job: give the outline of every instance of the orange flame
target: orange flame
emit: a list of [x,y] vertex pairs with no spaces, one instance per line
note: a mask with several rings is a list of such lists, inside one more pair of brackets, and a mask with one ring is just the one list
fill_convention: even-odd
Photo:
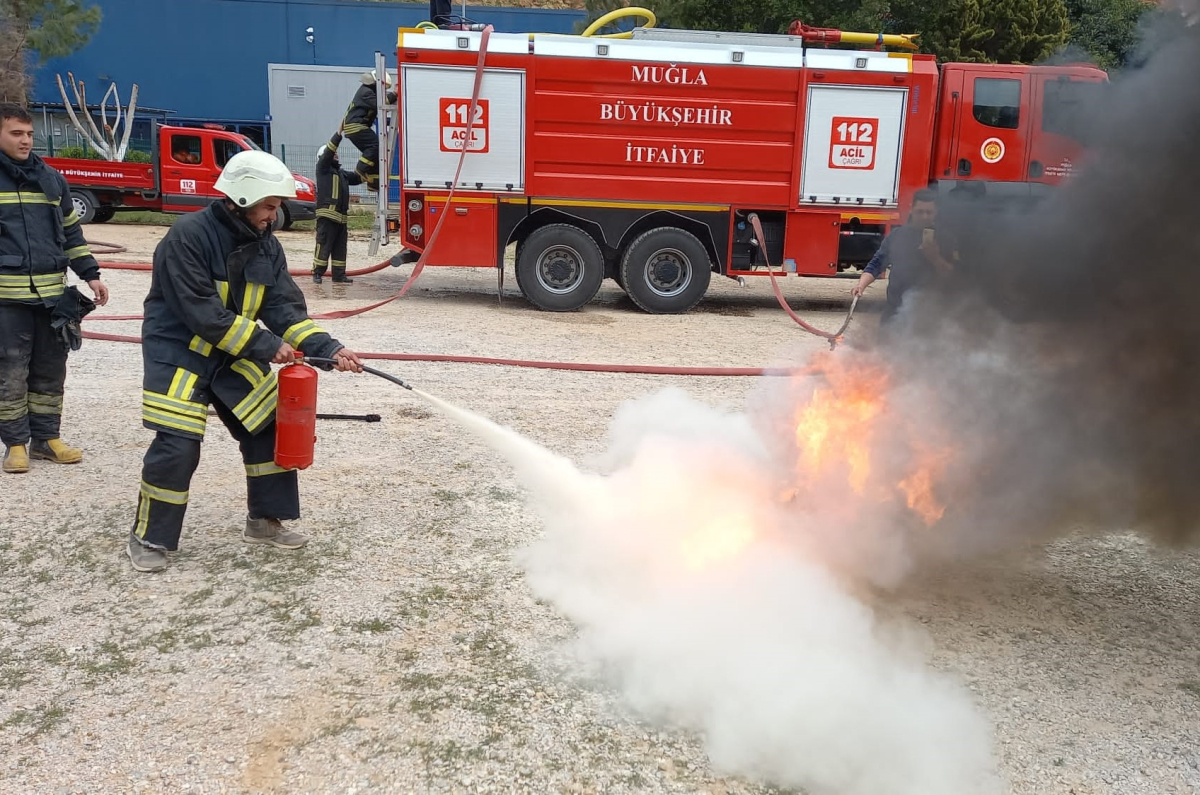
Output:
[[[852,493],[862,496],[876,490],[869,488],[873,477],[899,478],[895,486],[907,506],[930,527],[944,516],[946,508],[935,496],[936,487],[953,452],[948,449],[931,450],[926,442],[911,443],[913,466],[903,473],[876,473],[872,455],[872,445],[879,436],[879,422],[904,422],[888,413],[889,381],[887,370],[862,358],[851,361],[834,359],[826,354],[819,366],[823,371],[826,384],[815,389],[810,400],[796,411],[795,440],[800,453],[797,475],[799,485],[843,471]],[[911,436],[906,426],[898,428],[900,438]],[[797,488],[785,492],[780,496],[797,497]],[[879,492],[880,499],[889,500],[896,494]]]

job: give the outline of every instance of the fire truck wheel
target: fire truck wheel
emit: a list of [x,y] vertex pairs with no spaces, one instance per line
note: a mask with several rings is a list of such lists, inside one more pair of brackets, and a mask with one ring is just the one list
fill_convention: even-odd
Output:
[[633,301],[646,312],[660,314],[684,314],[698,303],[707,291],[711,277],[710,257],[703,244],[691,233],[679,228],[664,227],[651,230],[636,238],[626,251],[620,265],[622,286]]
[[106,223],[110,221],[114,218],[116,213],[115,209],[109,206],[102,206],[96,209],[93,221],[95,223]]
[[89,191],[73,190],[71,196],[74,211],[79,218],[79,222],[83,224],[88,224],[92,222],[96,214],[97,203],[94,197]]
[[598,292],[604,277],[604,261],[602,252],[593,238],[578,227],[567,224],[553,224],[538,229],[529,235],[519,247],[516,268],[518,286],[529,301],[541,309],[548,311],[575,311],[590,302]]

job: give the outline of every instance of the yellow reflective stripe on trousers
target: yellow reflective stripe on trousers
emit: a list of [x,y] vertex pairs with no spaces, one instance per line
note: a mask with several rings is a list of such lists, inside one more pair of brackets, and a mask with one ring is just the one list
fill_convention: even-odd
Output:
[[0,192],[0,204],[46,204],[53,205],[59,203],[50,200],[44,193],[22,192]]
[[151,499],[175,505],[187,505],[190,492],[183,492],[175,491],[153,486],[142,479],[139,493]]
[[243,304],[242,315],[246,317],[251,321],[256,320],[265,298],[265,286],[251,283],[247,283],[243,299]]
[[245,469],[247,477],[253,478],[285,473],[293,470],[291,470],[280,467],[273,462],[269,462],[258,464],[246,464]]
[[217,344],[217,347],[235,356],[239,355],[249,342],[255,329],[255,324],[248,319],[240,315],[236,315],[227,332]]
[[348,214],[341,213],[332,208],[323,208],[316,211],[317,218],[325,218],[343,224],[348,223]]
[[0,422],[18,420],[26,416],[28,412],[28,403],[26,399],[15,399],[17,400],[0,401]]
[[323,329],[316,325],[316,323],[310,319],[306,319],[293,325],[286,330],[284,334],[284,341],[294,348],[299,348],[302,343],[311,336],[316,333],[324,333]]
[[214,349],[212,345],[199,336],[194,336],[189,345],[189,350],[190,350],[203,356],[209,356]]
[[365,124],[354,123],[344,125],[343,133],[347,135],[363,131],[369,129]]
[[48,415],[61,414],[63,406],[63,395],[48,395],[32,392],[27,393],[28,409],[30,413]]
[[91,255],[90,249],[88,245],[82,245],[66,250],[65,255],[72,260]]

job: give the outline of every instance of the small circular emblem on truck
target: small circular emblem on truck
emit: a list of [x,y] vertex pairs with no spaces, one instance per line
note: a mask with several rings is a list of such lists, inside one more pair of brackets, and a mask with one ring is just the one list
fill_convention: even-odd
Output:
[[992,164],[998,162],[1004,157],[1005,151],[1004,143],[1000,139],[992,137],[984,141],[981,148],[981,155],[985,162]]

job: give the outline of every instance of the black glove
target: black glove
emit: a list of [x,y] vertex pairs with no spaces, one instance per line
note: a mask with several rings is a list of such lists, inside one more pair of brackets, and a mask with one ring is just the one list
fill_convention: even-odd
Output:
[[81,319],[96,308],[96,304],[73,286],[68,286],[55,304],[51,317],[51,327],[55,331],[64,347],[69,351],[78,351],[82,344]]

